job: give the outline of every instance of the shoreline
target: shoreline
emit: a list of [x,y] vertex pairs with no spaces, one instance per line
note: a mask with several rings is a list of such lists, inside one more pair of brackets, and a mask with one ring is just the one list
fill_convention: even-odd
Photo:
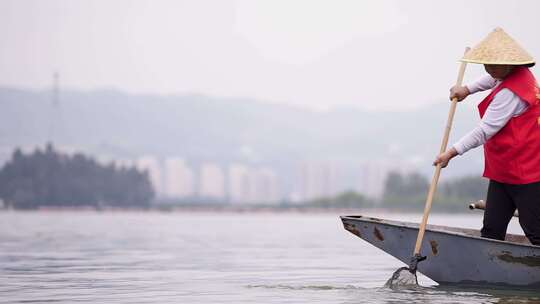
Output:
[[[300,214],[369,214],[373,213],[380,214],[417,214],[422,213],[422,209],[402,209],[380,208],[329,208],[293,206],[287,207],[247,206],[176,206],[172,207],[168,206],[165,208],[161,207],[141,208],[112,208],[108,207],[104,208],[82,207],[45,207],[33,209],[18,209],[6,208],[0,209],[0,213],[18,212],[25,213],[54,213],[61,212],[70,213],[74,212],[81,213],[233,213],[238,214],[247,213]],[[464,206],[463,211],[453,210],[454,211],[433,209],[431,214],[480,214],[480,212],[472,212]]]

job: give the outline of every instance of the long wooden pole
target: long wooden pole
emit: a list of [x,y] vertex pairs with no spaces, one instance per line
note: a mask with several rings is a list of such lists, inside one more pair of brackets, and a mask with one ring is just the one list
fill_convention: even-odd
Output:
[[[438,182],[440,175],[441,168],[441,164],[438,164],[435,169],[435,171],[432,179],[427,198],[424,210],[422,221],[420,225],[415,247],[414,252],[415,256],[419,255],[428,219],[432,204],[433,198],[435,194]],[[447,147],[449,137],[456,108],[458,100],[457,98],[453,98],[451,102],[451,106],[449,112],[446,126],[442,142],[440,149],[440,153],[445,152]],[[466,66],[466,62],[462,62],[459,70],[458,77],[456,82],[456,86],[461,86],[463,79]],[[470,49],[466,48],[465,53]]]

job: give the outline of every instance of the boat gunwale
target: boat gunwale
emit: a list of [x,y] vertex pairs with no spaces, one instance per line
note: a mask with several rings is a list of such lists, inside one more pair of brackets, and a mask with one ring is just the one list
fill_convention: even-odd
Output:
[[[457,229],[465,229],[474,231],[474,229],[466,228],[453,227],[440,225],[427,225],[426,229],[427,231],[440,233],[452,235],[464,238],[471,238],[484,241],[491,242],[499,243],[507,245],[511,245],[520,247],[524,247],[534,249],[540,249],[540,245],[527,244],[516,242],[496,240],[497,239],[491,239],[450,230],[444,230],[444,228]],[[339,216],[343,223],[344,219],[361,221],[379,224],[401,228],[419,229],[419,224],[410,222],[406,222],[391,220],[382,219],[371,217],[364,216],[360,215],[351,215],[347,216]],[[508,234],[514,236],[522,236],[524,235]]]

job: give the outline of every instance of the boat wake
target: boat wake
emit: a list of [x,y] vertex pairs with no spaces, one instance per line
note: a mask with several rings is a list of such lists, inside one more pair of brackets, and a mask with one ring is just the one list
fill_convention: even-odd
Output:
[[416,274],[412,273],[407,267],[403,267],[395,271],[391,278],[385,283],[384,287],[392,289],[408,289],[418,287],[418,282]]
[[536,304],[540,303],[540,298],[537,292],[519,292],[515,290],[508,290],[469,288],[464,286],[427,286],[415,285],[399,286],[399,288],[379,287],[365,287],[350,285],[337,286],[329,285],[258,284],[244,286],[248,288],[274,290],[278,292],[288,291],[305,293],[308,292],[334,292],[345,297],[344,303],[352,304],[365,303],[368,298],[370,303],[376,304],[391,303],[401,304],[410,303],[458,303],[462,304],[511,303]]

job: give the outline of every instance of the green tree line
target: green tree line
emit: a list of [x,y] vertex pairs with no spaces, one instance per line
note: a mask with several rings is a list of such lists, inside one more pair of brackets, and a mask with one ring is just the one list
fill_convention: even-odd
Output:
[[57,152],[52,145],[48,144],[44,150],[36,149],[32,154],[23,154],[19,148],[14,151],[11,160],[6,163],[0,171],[0,197],[7,207],[19,209],[30,209],[42,207],[93,207],[97,208],[108,207],[148,207],[153,198],[154,194],[147,172],[142,172],[133,167],[124,167],[111,163],[107,165],[101,165],[93,159],[80,153],[71,156]]
[[[420,174],[415,172],[406,174],[402,174],[397,172],[391,172],[386,179],[381,205],[389,208],[402,209],[422,209],[425,203],[430,182],[427,178]],[[488,181],[480,176],[467,176],[439,182],[433,203],[435,208],[446,211],[458,211],[465,210],[468,202],[486,198],[485,197],[487,190]]]
[[[380,207],[398,210],[411,210],[420,211],[423,209],[426,199],[430,181],[424,176],[416,172],[404,174],[397,172],[391,172],[387,177],[384,185],[383,196],[379,199],[374,199],[353,191],[346,191],[335,196],[316,199],[308,202],[309,206],[328,208],[363,208]],[[486,179],[478,176],[467,176],[440,182],[434,199],[434,210],[447,211],[464,211],[469,202],[485,198],[488,183]]]

